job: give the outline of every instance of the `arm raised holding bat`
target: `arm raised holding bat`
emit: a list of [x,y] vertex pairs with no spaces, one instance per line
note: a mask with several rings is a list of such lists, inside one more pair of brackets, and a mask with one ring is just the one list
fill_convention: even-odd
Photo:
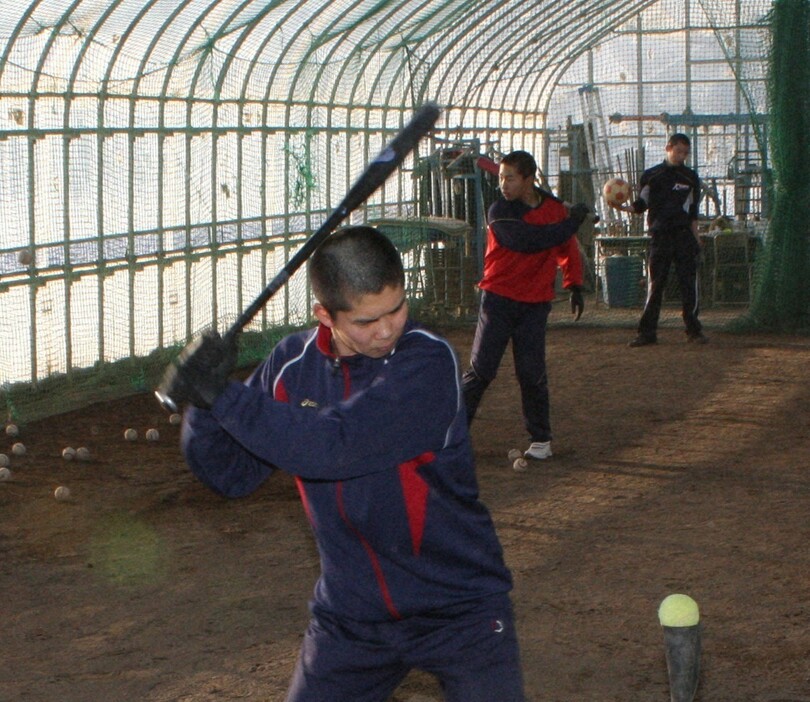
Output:
[[[213,337],[191,356],[192,378],[211,379],[191,384],[195,405],[185,413],[181,444],[189,467],[208,486],[229,498],[249,494],[278,469],[294,476],[319,549],[322,570],[311,601],[312,623],[305,635],[287,700],[387,700],[412,666],[433,672],[453,699],[480,702],[524,700],[516,634],[509,595],[511,580],[489,513],[479,500],[456,355],[448,342],[409,320],[402,262],[393,244],[372,227],[348,227],[332,235],[314,252],[309,268],[317,327],[285,337],[245,383],[220,380],[228,358],[227,340]],[[411,640],[408,659],[403,659],[401,643]]]
[[[366,169],[350,189],[338,206],[257,297],[240,315],[223,337],[223,348],[229,349],[234,346],[239,333],[312,254],[315,250],[341,223],[352,212],[367,200],[403,162],[416,145],[435,125],[440,113],[439,109],[434,103],[427,103],[418,110],[410,121]],[[180,404],[192,398],[187,394],[188,384],[183,382],[182,365],[193,363],[194,354],[210,354],[218,343],[216,336],[209,335],[208,340],[201,343],[194,342],[185,349],[175,368],[170,367],[155,394],[160,403],[170,412],[177,412]]]

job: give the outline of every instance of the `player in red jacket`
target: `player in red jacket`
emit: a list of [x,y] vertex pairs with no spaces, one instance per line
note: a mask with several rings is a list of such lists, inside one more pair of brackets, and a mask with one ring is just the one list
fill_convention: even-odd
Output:
[[575,205],[569,210],[561,200],[535,187],[536,161],[527,151],[514,151],[502,159],[499,169],[499,181],[503,197],[492,205],[488,214],[489,225],[483,277],[478,286],[482,291],[479,316],[472,349],[470,367],[464,375],[463,383],[468,422],[472,420],[486,389],[495,377],[507,345],[511,339],[516,373],[521,391],[524,422],[532,443],[523,456],[534,459],[544,459],[552,456],[549,399],[545,357],[545,336],[558,267],[563,269],[563,286],[571,292],[571,309],[578,321],[584,308],[582,292],[582,262],[575,233],[589,211],[585,205]]

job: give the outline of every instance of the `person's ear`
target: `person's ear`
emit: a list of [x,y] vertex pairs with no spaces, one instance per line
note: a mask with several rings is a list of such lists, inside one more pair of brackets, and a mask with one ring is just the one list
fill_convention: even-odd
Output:
[[317,320],[326,327],[331,328],[334,326],[334,321],[328,310],[319,302],[315,302],[313,305],[313,313]]

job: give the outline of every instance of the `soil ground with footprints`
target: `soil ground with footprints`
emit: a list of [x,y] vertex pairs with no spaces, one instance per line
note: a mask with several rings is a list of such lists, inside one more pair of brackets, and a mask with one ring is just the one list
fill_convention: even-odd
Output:
[[[698,702],[797,702],[810,700],[810,382],[810,338],[714,334],[706,347],[686,344],[680,331],[662,329],[658,346],[627,349],[628,329],[562,325],[549,329],[548,348],[555,455],[518,474],[507,457],[510,449],[526,447],[519,397],[508,355],[472,426],[481,494],[492,513],[515,581],[514,596],[529,701],[662,702],[670,698],[657,605],[671,592],[689,593],[701,607],[703,650]],[[150,394],[145,393],[20,426],[26,455],[11,457],[12,478],[0,484],[0,584],[2,588],[0,699],[40,702],[282,700],[307,620],[307,602],[319,568],[312,538],[291,478],[279,473],[248,499],[228,501],[210,492],[188,473],[178,448],[178,432]],[[442,699],[434,679],[413,672],[394,696],[396,702],[430,702]],[[466,364],[473,329],[444,329]],[[63,460],[63,448],[88,446],[90,461]],[[70,500],[57,502],[53,492],[58,485],[70,487]],[[157,427],[161,440],[147,443],[143,432]],[[127,427],[138,429],[138,441],[123,440]],[[13,439],[1,436],[0,452],[9,453]]]

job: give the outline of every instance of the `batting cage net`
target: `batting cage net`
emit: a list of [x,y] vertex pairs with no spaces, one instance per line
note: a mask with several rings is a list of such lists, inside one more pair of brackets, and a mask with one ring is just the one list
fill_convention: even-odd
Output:
[[[692,139],[691,163],[703,178],[701,300],[707,325],[738,319],[793,329],[807,327],[807,230],[800,215],[780,216],[781,211],[804,212],[806,195],[781,190],[780,167],[805,190],[807,158],[792,148],[803,139],[806,109],[792,110],[791,96],[806,93],[808,63],[789,52],[807,50],[806,2],[762,0],[580,0],[576,2],[468,0],[254,0],[28,0],[7,6],[0,17],[0,322],[0,398],[10,418],[22,421],[110,396],[150,389],[179,348],[207,327],[224,332],[328,216],[360,173],[421,105],[434,100],[443,110],[436,129],[346,223],[373,222],[396,242],[406,263],[408,294],[418,318],[467,322],[475,316],[488,206],[497,196],[497,160],[512,149],[531,150],[540,165],[539,181],[568,202],[587,202],[600,217],[579,231],[591,300],[584,323],[632,325],[645,299],[646,242],[644,221],[606,206],[601,187],[616,176],[634,186],[644,169],[662,161],[667,136],[682,131]],[[303,268],[267,304],[246,329],[241,350],[245,364],[261,358],[283,331],[310,323],[311,295]],[[680,322],[679,295],[675,283],[665,302],[662,325]]]

